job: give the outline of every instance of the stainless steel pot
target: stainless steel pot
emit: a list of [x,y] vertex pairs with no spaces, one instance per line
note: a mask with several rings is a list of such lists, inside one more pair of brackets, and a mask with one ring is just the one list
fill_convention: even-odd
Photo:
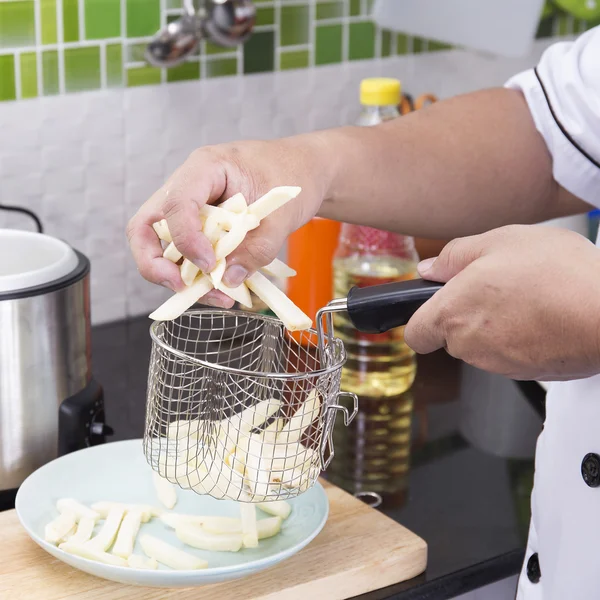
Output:
[[91,371],[91,348],[89,260],[63,242],[42,234],[0,229],[0,491],[16,488],[34,470],[63,453],[102,441],[105,431],[101,388],[93,381]]

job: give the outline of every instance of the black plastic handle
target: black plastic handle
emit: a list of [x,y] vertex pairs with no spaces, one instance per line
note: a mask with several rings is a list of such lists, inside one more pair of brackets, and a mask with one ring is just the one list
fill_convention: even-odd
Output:
[[416,279],[361,288],[353,286],[347,297],[347,310],[351,321],[359,331],[367,333],[382,333],[396,327],[405,325],[416,311],[445,284],[420,279]]

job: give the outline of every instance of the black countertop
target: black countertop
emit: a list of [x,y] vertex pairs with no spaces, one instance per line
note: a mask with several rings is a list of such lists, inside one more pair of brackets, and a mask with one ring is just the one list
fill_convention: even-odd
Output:
[[[522,564],[529,518],[529,499],[533,477],[533,455],[535,440],[541,429],[544,395],[536,384],[519,384],[475,370],[440,353],[420,358],[417,378],[411,392],[414,401],[413,424],[413,444],[404,493],[387,498],[381,510],[425,539],[428,544],[428,566],[426,572],[415,579],[361,596],[359,600],[444,600],[517,573]],[[140,318],[93,328],[93,355],[94,375],[104,388],[107,421],[114,429],[113,441],[141,437],[143,432],[147,373],[150,352],[149,319]]]

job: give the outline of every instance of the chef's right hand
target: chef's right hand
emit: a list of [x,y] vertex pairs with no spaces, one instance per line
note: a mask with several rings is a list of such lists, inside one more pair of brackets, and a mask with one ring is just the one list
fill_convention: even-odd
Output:
[[[271,141],[250,141],[206,147],[194,151],[186,161],[149,200],[145,202],[129,222],[127,232],[130,247],[140,273],[145,279],[177,291],[184,289],[178,266],[162,256],[163,252],[160,242],[152,226],[155,221],[166,219],[175,245],[180,252],[203,271],[208,272],[214,268],[216,262],[211,244],[201,232],[199,209],[205,204],[217,203],[240,191],[250,204],[273,187],[286,185],[303,187],[300,195],[262,221],[258,228],[248,233],[244,242],[227,259],[227,269],[224,275],[224,283],[232,288],[240,285],[246,277],[275,258],[288,236],[314,216],[327,192],[328,182],[325,166],[328,162],[323,142],[318,133]],[[217,306],[230,307],[234,301],[214,289],[202,301]]]

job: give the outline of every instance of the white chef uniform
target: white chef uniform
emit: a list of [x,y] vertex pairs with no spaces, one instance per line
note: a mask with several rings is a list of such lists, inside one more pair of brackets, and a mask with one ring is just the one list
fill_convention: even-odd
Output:
[[[584,380],[552,384],[548,393],[544,428],[537,445],[534,488],[531,501],[532,518],[524,566],[519,580],[517,600],[600,600],[600,375]],[[537,68],[514,77],[506,85],[524,93],[536,125],[543,137],[552,156],[554,177],[567,190],[592,205],[600,207],[600,27],[591,30],[572,43],[557,43],[545,52]],[[590,327],[598,328],[598,315],[590,315]]]

